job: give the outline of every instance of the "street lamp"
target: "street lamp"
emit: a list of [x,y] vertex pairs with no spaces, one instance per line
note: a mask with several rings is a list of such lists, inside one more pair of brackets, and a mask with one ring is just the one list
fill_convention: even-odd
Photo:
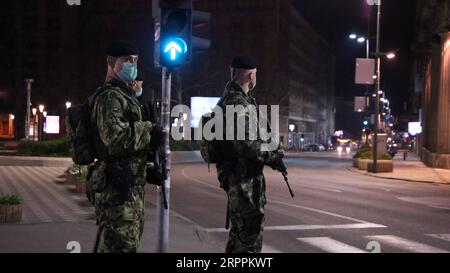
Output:
[[43,140],[43,118],[44,120],[43,114],[45,107],[45,106],[41,104],[41,105],[38,106],[39,111],[38,120],[38,140],[41,141]]
[[392,59],[396,57],[396,54],[392,52],[390,53],[389,53],[385,56],[389,59]]
[[25,79],[27,94],[26,108],[25,125],[25,138],[28,139],[29,139],[30,135],[29,136],[30,116],[31,98],[31,86],[34,81],[34,79],[30,79]]
[[71,102],[68,101],[64,104],[66,105],[66,109],[70,108],[71,106]]
[[367,40],[363,37],[359,37],[357,40],[358,43],[363,43]]
[[32,108],[32,112],[33,116],[35,116],[37,112],[37,109],[36,108]]

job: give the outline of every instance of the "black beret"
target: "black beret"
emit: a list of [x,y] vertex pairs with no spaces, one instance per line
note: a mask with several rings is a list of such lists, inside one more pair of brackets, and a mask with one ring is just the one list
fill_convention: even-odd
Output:
[[124,56],[134,55],[138,55],[138,51],[136,47],[132,44],[125,41],[114,41],[109,44],[109,45],[106,52],[107,56],[117,57]]
[[230,66],[233,68],[249,69],[253,69],[257,68],[257,62],[252,58],[248,56],[236,56],[232,61]]

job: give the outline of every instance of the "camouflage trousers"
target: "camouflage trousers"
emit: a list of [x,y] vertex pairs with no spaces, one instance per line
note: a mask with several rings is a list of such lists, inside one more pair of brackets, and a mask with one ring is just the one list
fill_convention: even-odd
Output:
[[143,186],[135,186],[133,190],[131,201],[123,201],[118,191],[109,184],[103,192],[95,194],[95,207],[97,216],[99,241],[96,252],[101,253],[136,252],[138,248],[143,233],[144,223],[144,201],[145,194]]
[[264,211],[264,206],[266,202],[265,195],[265,180],[263,174],[261,173],[248,178],[240,178],[235,174],[231,175],[229,179],[229,188],[227,192],[231,225],[231,229],[229,233],[229,239],[226,248],[226,253],[257,253],[261,252],[263,239],[263,233],[265,216]]

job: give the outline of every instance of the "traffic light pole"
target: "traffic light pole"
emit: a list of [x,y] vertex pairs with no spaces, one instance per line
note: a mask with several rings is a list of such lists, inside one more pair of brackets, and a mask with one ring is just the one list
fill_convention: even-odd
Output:
[[[166,253],[168,249],[169,233],[170,186],[170,177],[171,159],[169,142],[170,140],[170,113],[171,91],[171,71],[167,68],[163,66],[162,73],[162,86],[161,109],[161,119],[163,128],[166,133],[165,138],[165,151],[167,158],[167,162],[166,167],[168,171],[164,186],[158,187],[157,202],[157,234],[158,242],[156,251],[160,253]],[[163,191],[165,191],[165,195],[167,202],[167,209],[164,208],[164,198]]]

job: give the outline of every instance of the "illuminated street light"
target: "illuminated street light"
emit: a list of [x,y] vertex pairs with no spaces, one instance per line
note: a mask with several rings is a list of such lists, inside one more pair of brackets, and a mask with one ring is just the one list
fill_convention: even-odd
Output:
[[16,119],[15,118],[14,114],[10,114],[10,119],[12,120]]
[[289,128],[290,132],[293,132],[295,128],[295,125],[293,124],[289,124]]
[[357,38],[357,35],[353,33],[349,35],[349,38],[353,40]]
[[393,52],[389,53],[385,56],[389,59],[392,59],[396,57],[395,53]]
[[363,43],[367,40],[363,37],[359,37],[357,40],[357,42],[362,43]]
[[44,110],[44,105],[39,105],[38,108],[39,108],[39,112],[41,112],[41,114]]
[[37,109],[36,108],[32,108],[32,112],[33,116],[35,116],[37,112]]
[[71,106],[71,102],[68,101],[64,104],[66,105],[66,109],[70,108]]

